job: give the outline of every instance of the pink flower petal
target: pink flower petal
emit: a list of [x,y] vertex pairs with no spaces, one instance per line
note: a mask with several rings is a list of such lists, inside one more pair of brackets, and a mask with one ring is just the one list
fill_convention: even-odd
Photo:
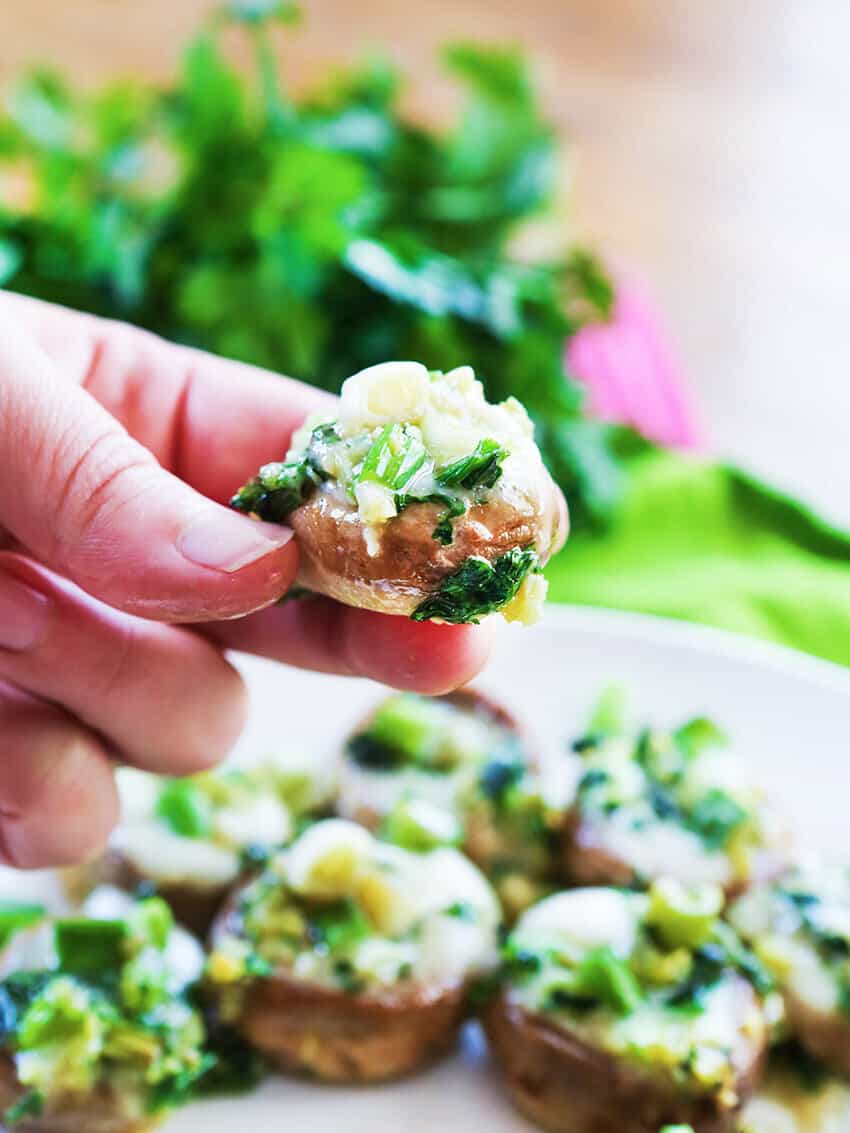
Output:
[[638,287],[622,281],[618,287],[612,320],[605,324],[593,324],[582,329],[568,344],[565,361],[570,374],[588,387],[588,411],[599,419],[628,424],[649,439],[665,446],[686,449],[700,446],[700,434],[685,392],[680,371],[655,312]]

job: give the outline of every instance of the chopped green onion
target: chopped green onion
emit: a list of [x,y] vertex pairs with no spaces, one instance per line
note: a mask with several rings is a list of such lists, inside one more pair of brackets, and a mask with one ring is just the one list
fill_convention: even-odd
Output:
[[412,694],[401,693],[388,698],[377,709],[369,725],[369,735],[374,742],[399,753],[404,761],[419,764],[430,765],[436,757],[442,736],[441,717],[428,699]]
[[117,970],[123,961],[124,945],[127,934],[127,923],[119,920],[99,920],[81,917],[59,919],[55,924],[55,944],[59,965],[62,971],[75,975],[93,977]]
[[702,716],[691,720],[677,729],[673,734],[673,738],[683,754],[690,758],[696,757],[709,747],[718,746],[724,746],[728,743],[728,739],[724,732],[712,721]]
[[0,900],[0,948],[4,948],[16,933],[37,923],[44,919],[47,912],[44,906],[33,903],[10,900]]
[[653,883],[649,891],[650,904],[647,914],[647,923],[655,927],[669,948],[684,947],[690,949],[699,948],[711,938],[713,930],[724,904],[723,892],[719,887],[712,885],[689,887],[672,878],[662,878]]
[[174,779],[166,782],[161,791],[156,807],[156,814],[175,834],[189,838],[205,838],[211,833],[213,826],[213,810],[210,802],[192,781]]
[[384,427],[367,452],[357,477],[357,481],[374,481],[394,491],[402,491],[420,470],[428,459],[423,443],[404,426],[396,424],[389,424]]
[[578,995],[590,996],[622,1014],[628,1014],[640,1004],[643,998],[640,987],[627,962],[616,955],[609,946],[601,946],[590,951],[584,956],[575,972],[574,992]]

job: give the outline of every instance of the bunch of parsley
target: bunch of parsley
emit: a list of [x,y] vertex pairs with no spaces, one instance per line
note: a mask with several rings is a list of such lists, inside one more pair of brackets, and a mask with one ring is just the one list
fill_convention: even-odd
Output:
[[[615,431],[582,418],[580,387],[564,373],[564,343],[585,320],[606,318],[612,301],[609,281],[592,257],[581,251],[558,252],[550,262],[521,263],[509,251],[519,225],[547,205],[553,186],[557,138],[541,115],[522,56],[513,51],[460,44],[445,50],[445,65],[467,87],[466,109],[450,129],[434,130],[407,121],[398,110],[399,75],[379,62],[338,75],[321,89],[295,101],[283,87],[271,37],[274,21],[294,22],[296,9],[273,0],[234,0],[189,47],[179,78],[165,91],[123,81],[87,96],[71,90],[58,74],[38,72],[13,91],[0,124],[0,275],[0,286],[141,325],[179,341],[281,371],[331,390],[362,366],[392,358],[415,358],[438,370],[471,363],[494,400],[515,394],[532,413],[546,460],[570,499],[574,524],[604,519],[617,495],[620,470]],[[248,76],[227,61],[220,39],[235,22],[253,44],[255,66]]]

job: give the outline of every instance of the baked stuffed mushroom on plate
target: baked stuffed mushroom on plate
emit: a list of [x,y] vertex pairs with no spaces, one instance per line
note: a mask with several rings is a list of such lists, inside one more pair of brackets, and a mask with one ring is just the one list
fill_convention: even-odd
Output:
[[[558,775],[537,755],[518,723],[502,705],[474,689],[464,689],[436,699],[402,692],[384,699],[346,741],[340,765],[337,807],[342,814],[378,831],[388,840],[411,849],[427,849],[440,844],[459,845],[492,881],[510,918],[543,895],[555,880],[558,864],[558,836],[573,778]],[[561,770],[570,769],[560,760]]]
[[656,1133],[663,1125],[690,1124],[696,1133],[721,1133],[732,1128],[760,1073],[767,1040],[761,996],[748,978],[758,969],[718,917],[724,897],[718,888],[685,889],[676,882],[657,882],[648,895],[605,888],[575,890],[549,897],[523,914],[506,944],[506,976],[502,991],[485,1016],[486,1033],[516,1106],[527,1116],[551,1133]]
[[280,1069],[338,1082],[369,1082],[398,1077],[421,1068],[449,1050],[465,1017],[468,987],[496,966],[499,908],[494,894],[480,872],[456,850],[441,848],[419,855],[379,841],[363,827],[342,819],[326,819],[309,828],[288,848],[276,855],[262,874],[237,891],[213,928],[206,978],[225,1018],[233,1021],[245,1038]]
[[696,718],[673,730],[645,729],[632,734],[625,730],[591,731],[572,744],[582,766],[576,796],[565,823],[563,850],[565,875],[576,884],[641,886],[658,877],[672,875],[689,884],[719,884],[729,896],[782,871],[786,861],[785,831],[765,799],[764,794],[743,769],[722,732],[708,719]]
[[205,935],[226,894],[241,875],[255,868],[270,851],[292,839],[299,818],[328,807],[332,793],[331,783],[318,761],[314,769],[293,758],[281,756],[244,767],[228,767],[182,779],[169,779],[125,767],[118,771],[122,817],[103,855],[91,862],[67,871],[64,878],[70,895],[78,899],[100,884],[114,885],[129,892],[153,890],[169,903],[178,921],[200,936]]
[[173,926],[170,910],[159,897],[135,903],[115,890],[102,889],[92,895],[83,915],[50,920],[18,932],[4,950],[0,983],[0,1046],[0,1104],[5,1129],[28,1133],[137,1133],[186,1100],[209,1068],[203,1019],[186,994],[203,971],[203,949],[187,932]]
[[465,623],[498,611],[511,620],[530,622],[538,617],[546,589],[540,570],[566,535],[566,513],[561,495],[542,462],[529,417],[516,399],[490,405],[469,366],[440,374],[414,362],[386,362],[351,376],[343,385],[336,415],[311,418],[295,436],[284,462],[268,465],[230,501],[235,508],[269,521],[286,522],[295,530],[301,554],[300,584],[349,605],[425,620]]

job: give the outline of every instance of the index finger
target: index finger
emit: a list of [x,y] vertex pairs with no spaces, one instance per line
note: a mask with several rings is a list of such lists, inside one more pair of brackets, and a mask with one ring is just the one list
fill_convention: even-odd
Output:
[[283,458],[293,433],[309,414],[332,406],[332,396],[305,384],[247,364],[229,360],[172,343],[130,325],[85,314],[12,293],[0,292],[0,302],[69,380],[83,386],[127,431],[156,457],[160,464],[209,498],[223,502],[264,463]]

